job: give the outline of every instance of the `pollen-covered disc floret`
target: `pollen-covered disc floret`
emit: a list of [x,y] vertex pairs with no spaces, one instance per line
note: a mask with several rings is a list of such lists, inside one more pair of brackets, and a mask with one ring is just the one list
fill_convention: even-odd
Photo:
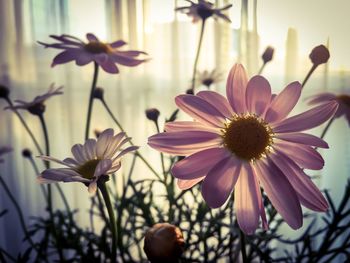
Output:
[[224,146],[228,149],[239,158],[249,161],[259,159],[270,151],[273,141],[273,134],[272,130],[269,126],[264,120],[253,114],[246,114],[244,115],[234,115],[230,121],[225,124],[226,127],[222,130],[223,136]]

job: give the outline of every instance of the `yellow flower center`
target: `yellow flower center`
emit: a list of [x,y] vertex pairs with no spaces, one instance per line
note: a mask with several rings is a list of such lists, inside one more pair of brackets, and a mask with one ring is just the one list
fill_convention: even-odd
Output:
[[92,179],[94,175],[95,170],[100,160],[98,159],[94,159],[96,160],[91,160],[85,163],[79,167],[77,168],[77,172],[84,178],[88,179]]
[[249,161],[259,159],[263,156],[270,152],[270,149],[273,142],[273,131],[265,121],[255,115],[248,114],[246,115],[236,115],[225,125],[226,127],[222,130],[223,136],[224,146],[239,158]]
[[85,50],[89,51],[88,52],[96,54],[101,53],[109,53],[113,52],[113,49],[107,44],[103,44],[105,43],[94,41],[96,42],[90,42],[84,46]]
[[344,95],[341,95],[337,96],[337,100],[340,102],[341,102],[347,106],[350,107],[350,96],[348,95],[342,94]]

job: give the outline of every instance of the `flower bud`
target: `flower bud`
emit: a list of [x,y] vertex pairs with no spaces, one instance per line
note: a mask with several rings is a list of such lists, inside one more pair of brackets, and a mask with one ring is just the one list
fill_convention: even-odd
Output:
[[46,106],[42,103],[37,103],[29,107],[28,108],[27,110],[32,114],[35,115],[40,116],[45,112]]
[[146,116],[148,119],[157,123],[158,119],[158,118],[160,114],[159,110],[155,108],[149,108],[151,109],[147,109],[146,112],[145,110]]
[[166,223],[158,223],[148,230],[145,236],[144,245],[144,250],[146,254],[148,259],[153,263],[167,262],[172,263],[178,262],[178,261],[184,250],[184,239],[181,230],[177,227],[173,225]]
[[9,95],[10,91],[6,86],[2,85],[0,85],[0,98],[2,98],[7,99]]
[[186,90],[186,94],[190,95],[194,95],[194,92],[192,88],[190,88]]
[[22,156],[26,158],[31,158],[32,157],[32,153],[30,149],[26,148],[22,150]]
[[329,50],[323,45],[319,45],[312,50],[309,56],[310,59],[315,66],[317,66],[321,64],[327,63],[328,59],[329,61],[330,55]]
[[94,95],[93,93],[94,98],[102,100],[104,99],[104,89],[100,87],[96,87],[95,91],[94,89]]
[[265,64],[269,62],[273,59],[274,49],[273,47],[269,46],[265,49],[265,50],[261,57],[264,63]]

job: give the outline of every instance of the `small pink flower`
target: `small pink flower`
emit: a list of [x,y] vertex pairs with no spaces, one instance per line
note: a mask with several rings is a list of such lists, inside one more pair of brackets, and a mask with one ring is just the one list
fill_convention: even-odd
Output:
[[321,93],[313,96],[309,98],[309,104],[312,105],[318,105],[331,102],[332,101],[337,101],[339,105],[337,112],[335,113],[335,117],[340,117],[344,116],[348,122],[348,123],[350,127],[350,89],[346,92],[341,94],[327,93]]
[[181,95],[176,97],[175,101],[178,107],[196,120],[192,121],[182,121],[172,122],[165,125],[166,132],[154,135],[149,138],[148,144],[159,151],[171,154],[187,156],[172,167],[172,174],[180,180],[178,184],[181,189],[188,189],[202,180],[202,194],[209,207],[216,208],[222,206],[234,188],[235,209],[240,227],[246,234],[252,234],[258,226],[260,216],[266,229],[267,223],[260,190],[260,184],[272,203],[288,224],[294,229],[301,228],[303,219],[300,204],[315,211],[327,211],[328,203],[309,177],[304,173],[303,168],[317,170],[323,168],[324,160],[314,147],[328,148],[327,143],[318,137],[301,132],[320,125],[333,116],[339,104],[333,101],[291,117],[287,117],[299,100],[302,88],[299,82],[290,83],[283,91],[272,99],[270,83],[263,76],[254,76],[248,81],[245,70],[242,65],[236,63],[231,70],[227,80],[227,98],[213,91],[202,91],[195,95]]
[[83,66],[93,61],[99,64],[106,72],[114,74],[118,73],[120,69],[115,65],[118,64],[130,67],[136,66],[148,60],[146,59],[138,59],[137,57],[142,54],[147,56],[146,52],[133,50],[123,51],[119,50],[119,48],[127,44],[123,40],[119,40],[112,43],[107,43],[101,42],[93,33],[89,33],[85,36],[89,39],[87,43],[73,36],[67,35],[63,35],[59,36],[55,35],[51,35],[50,37],[60,42],[59,43],[49,44],[38,42],[47,48],[55,48],[64,50],[55,57],[51,65],[53,68],[55,65],[67,63],[74,60],[78,66]]

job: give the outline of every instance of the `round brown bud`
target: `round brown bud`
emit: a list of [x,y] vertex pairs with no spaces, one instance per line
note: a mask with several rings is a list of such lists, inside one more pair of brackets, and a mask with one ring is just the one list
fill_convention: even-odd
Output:
[[164,262],[173,263],[177,263],[184,250],[184,239],[181,230],[177,227],[173,225],[166,223],[158,223],[148,230],[145,236],[144,245],[144,250],[146,254],[148,259],[153,263],[157,263]]
[[104,99],[104,89],[100,87],[96,87],[95,91],[94,89],[94,95],[93,93],[94,98],[102,100]]
[[328,59],[329,61],[330,55],[329,50],[324,45],[320,45],[314,48],[313,49],[310,54],[309,57],[313,64],[317,66],[321,64],[327,63]]
[[7,99],[9,95],[10,91],[6,86],[2,85],[0,85],[0,98],[2,98]]
[[158,118],[160,114],[159,110],[155,108],[152,108],[148,109],[145,111],[146,115],[147,118],[152,121],[157,122],[158,120]]
[[190,95],[194,95],[194,90],[191,88],[190,88],[186,90],[186,94]]
[[265,49],[265,50],[263,54],[262,55],[262,59],[264,63],[265,64],[272,60],[273,59],[274,49],[273,47],[269,46]]
[[22,150],[22,156],[26,158],[31,158],[32,157],[32,153],[30,149],[26,148]]
[[31,114],[35,115],[40,116],[45,112],[46,106],[42,103],[37,103],[33,105],[29,107],[28,106],[28,110]]

